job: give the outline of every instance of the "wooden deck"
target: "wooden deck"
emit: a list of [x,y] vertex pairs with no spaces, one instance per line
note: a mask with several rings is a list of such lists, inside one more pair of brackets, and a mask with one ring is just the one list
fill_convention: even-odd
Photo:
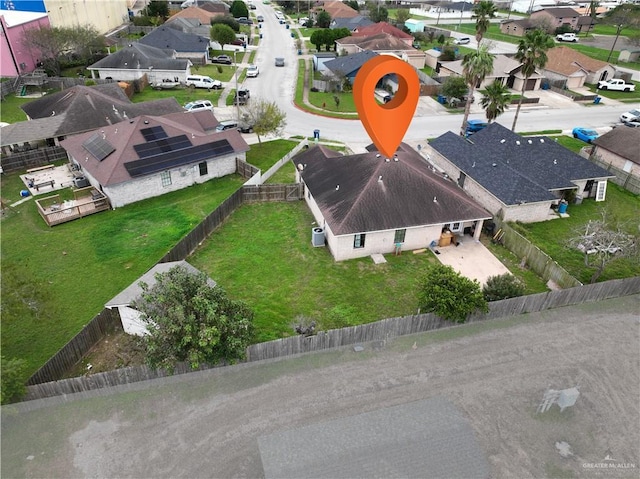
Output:
[[83,188],[74,191],[75,200],[62,201],[59,195],[55,195],[36,200],[39,213],[50,227],[87,216],[96,213],[110,209],[110,205],[107,197],[102,193],[92,187]]

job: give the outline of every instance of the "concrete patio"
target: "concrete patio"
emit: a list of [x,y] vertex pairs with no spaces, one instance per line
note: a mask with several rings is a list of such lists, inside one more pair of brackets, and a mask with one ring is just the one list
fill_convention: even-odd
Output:
[[474,241],[470,235],[456,236],[458,247],[454,242],[450,246],[442,247],[436,247],[433,249],[437,258],[442,264],[450,266],[459,273],[468,278],[477,280],[483,286],[489,277],[509,273],[509,271],[482,243]]

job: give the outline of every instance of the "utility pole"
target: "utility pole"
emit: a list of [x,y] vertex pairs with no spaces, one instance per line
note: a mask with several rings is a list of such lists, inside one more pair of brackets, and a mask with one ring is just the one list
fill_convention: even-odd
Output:
[[239,125],[240,122],[239,94],[238,83],[238,69],[239,71],[237,60],[237,50],[234,50],[234,61],[236,69],[235,74],[235,96],[234,101],[236,105],[237,121]]
[[620,33],[624,25],[620,23],[616,25],[616,35],[612,46],[606,61],[609,62],[610,59],[612,55],[616,44],[620,35]]

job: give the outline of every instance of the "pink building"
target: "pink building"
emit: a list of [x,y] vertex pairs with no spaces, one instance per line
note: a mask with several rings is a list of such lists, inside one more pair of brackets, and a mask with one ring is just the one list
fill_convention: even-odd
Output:
[[32,28],[49,27],[50,25],[48,17],[46,13],[36,12],[28,12],[12,10],[0,10],[0,76],[5,77],[15,77],[20,74],[32,72],[36,67],[36,65],[39,60],[39,52],[32,51],[23,44],[23,32]]

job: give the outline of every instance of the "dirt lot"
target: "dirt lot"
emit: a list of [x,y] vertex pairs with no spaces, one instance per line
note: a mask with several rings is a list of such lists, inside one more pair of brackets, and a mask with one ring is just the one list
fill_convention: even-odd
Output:
[[[640,295],[585,305],[397,339],[379,349],[366,345],[365,351],[356,353],[352,349],[266,363],[244,365],[149,382],[124,389],[104,391],[90,399],[63,398],[25,405],[34,408],[30,413],[6,406],[2,412],[2,477],[263,477],[256,438],[274,432],[436,396],[444,396],[454,403],[468,419],[491,467],[491,477],[607,477],[637,477],[640,466],[640,352]],[[556,406],[543,416],[535,413],[547,388],[561,389],[578,386],[581,393],[575,406],[561,413]],[[572,455],[564,459],[559,453],[555,442],[568,442]]]

